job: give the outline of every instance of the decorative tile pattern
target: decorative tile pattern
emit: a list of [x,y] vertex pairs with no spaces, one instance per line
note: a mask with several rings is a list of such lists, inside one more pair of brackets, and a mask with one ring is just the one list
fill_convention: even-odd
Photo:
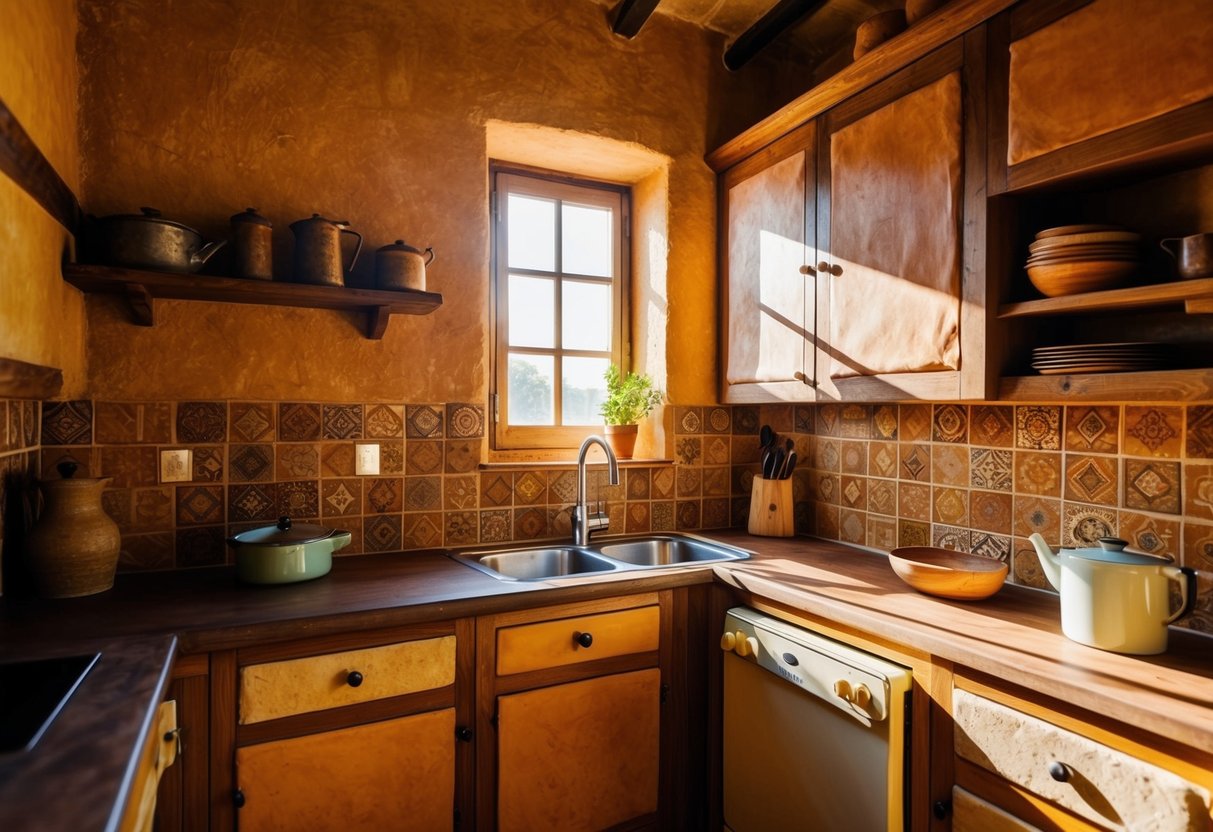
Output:
[[171,569],[174,564],[174,533],[123,535],[119,559],[119,570],[124,571],[145,571]]
[[1117,462],[1115,458],[1068,454],[1066,458],[1066,475],[1064,496],[1066,500],[1114,506],[1118,504],[1118,479]]
[[132,526],[132,518],[131,501],[132,493],[130,489],[106,489],[102,494],[102,507],[105,512],[118,526],[122,533],[128,533]]
[[227,490],[229,517],[230,522],[240,522],[262,520],[277,520],[276,512],[277,504],[276,483],[258,483],[256,484],[230,485]]
[[322,517],[341,517],[358,515],[361,511],[362,501],[362,481],[356,478],[323,480],[321,484],[321,491],[320,508]]
[[1060,429],[1061,407],[1045,405],[1026,405],[1015,407],[1015,444],[1017,448],[1032,450],[1059,450],[1061,446],[1061,433]]
[[847,509],[839,509],[839,539],[844,542],[859,545],[866,545],[866,516],[864,512]]
[[178,526],[222,523],[224,519],[223,490],[221,486],[181,486],[176,488],[176,518]]
[[731,521],[730,514],[730,500],[722,497],[702,500],[701,519],[701,527],[705,529],[717,529],[729,527]]
[[698,436],[692,437],[688,436],[684,436],[676,440],[676,461],[683,465],[693,465],[699,463],[702,453],[702,445],[701,440]]
[[1013,544],[1013,551],[1011,569],[1015,582],[1022,585],[1045,589],[1052,589],[1039,565],[1039,560],[1031,543],[1023,540],[1015,540]]
[[83,400],[52,402],[44,404],[42,420],[42,440],[45,445],[92,445],[93,406],[91,401]]
[[970,483],[973,487],[1001,491],[1012,491],[1012,470],[1013,456],[1012,451],[982,448],[972,448],[970,452]]
[[[899,517],[912,520],[929,521],[931,514],[931,486],[901,481],[898,486],[898,513]],[[925,541],[923,545],[930,545]]]
[[859,441],[841,441],[839,445],[840,457],[840,469],[844,473],[863,475],[867,473],[868,442]]
[[1181,450],[1182,410],[1176,407],[1126,406],[1124,416],[1124,451],[1125,455],[1178,458]]
[[448,511],[466,511],[478,508],[479,504],[479,477],[473,473],[464,475],[450,476],[444,477],[443,492],[443,508]]
[[423,476],[419,477],[405,477],[404,482],[404,508],[405,512],[430,511],[439,511],[442,506],[442,478],[437,476]]
[[1129,508],[1179,515],[1181,508],[1181,478],[1180,463],[1160,460],[1139,460],[1130,458],[1125,460],[1125,500],[1124,505]]
[[321,477],[350,477],[355,475],[355,448],[353,443],[326,443],[321,446],[320,454],[321,462]]
[[931,528],[929,523],[899,518],[897,526],[897,546],[922,546],[931,545]]
[[546,474],[541,471],[527,471],[515,475],[514,488],[515,503],[522,505],[546,504],[547,500],[547,485]]
[[1180,524],[1178,520],[1166,520],[1123,510],[1119,516],[1119,536],[1128,542],[1131,548],[1155,554],[1172,556],[1177,559],[1183,550],[1180,532]]
[[926,441],[931,438],[932,416],[932,406],[928,404],[901,404],[899,408],[899,441],[906,442],[919,442]]
[[476,470],[480,460],[480,449],[481,441],[477,439],[457,439],[453,440],[446,440],[444,444],[445,464],[444,470],[448,473],[468,473]]
[[402,517],[398,515],[381,515],[363,518],[363,541],[364,549],[368,552],[393,551],[401,549],[403,540],[402,525]]
[[705,409],[704,418],[704,432],[708,434],[729,434],[731,431],[731,419],[728,407],[712,407]]
[[1213,571],[1213,525],[1207,525],[1185,521],[1183,527],[1183,540],[1184,558],[1183,565],[1206,571]]
[[390,474],[403,474],[405,470],[405,450],[403,441],[394,441],[384,440],[379,442],[380,448],[380,473],[385,475]]
[[512,475],[507,472],[490,472],[482,473],[480,479],[480,504],[484,507],[497,507],[510,505],[513,496]]
[[823,504],[837,504],[840,498],[839,494],[841,489],[840,475],[818,471],[812,485],[810,496],[816,502]]
[[971,550],[971,532],[967,529],[941,524],[933,524],[931,528],[932,535],[931,546],[958,551],[967,552]]
[[224,563],[226,559],[225,535],[223,526],[185,529],[176,531],[175,540],[176,566],[180,568],[187,568],[216,565]]
[[1213,458],[1213,405],[1198,405],[1187,408],[1187,431],[1186,454],[1187,458]]
[[1110,508],[1066,502],[1063,509],[1062,530],[1062,546],[1097,547],[1099,537],[1116,536],[1117,530],[1116,512]]
[[162,531],[172,531],[174,524],[175,510],[175,499],[174,488],[168,487],[134,489],[133,494],[133,523],[135,528],[141,532]]
[[869,444],[868,467],[869,473],[874,477],[896,478],[898,474],[899,460],[897,443],[892,442],[874,441]]
[[730,458],[732,463],[758,463],[761,457],[759,436],[751,435],[745,436],[734,436],[730,438],[731,453]]
[[[577,475],[575,471],[567,470],[565,471],[553,472],[549,474],[549,499],[551,503],[573,504],[577,497]],[[674,474],[672,468],[662,469],[668,473],[670,486],[670,493],[672,496]]]
[[852,509],[863,510],[867,505],[867,479],[863,477],[849,476],[842,476],[840,486],[840,497],[842,505]]
[[1061,454],[1015,451],[1014,456],[1013,489],[1016,493],[1061,497]]
[[229,409],[229,434],[233,441],[249,442],[270,441],[274,439],[276,410],[273,405],[263,403],[233,402]]
[[446,437],[451,438],[479,438],[484,436],[485,424],[485,415],[484,408],[478,405],[467,403],[451,403],[446,405],[447,427]]
[[802,434],[811,434],[815,433],[815,419],[814,407],[810,405],[795,405],[793,416],[793,431]]
[[967,406],[953,404],[944,404],[933,406],[932,439],[936,442],[963,443],[968,442],[968,417]]
[[1068,406],[1065,410],[1065,446],[1067,450],[1116,454],[1119,449],[1119,408],[1115,406]]
[[868,495],[867,508],[869,512],[890,516],[895,516],[897,512],[897,487],[896,482],[876,479],[868,480]]
[[704,497],[728,497],[730,492],[730,468],[726,466],[713,466],[702,468],[702,493]]
[[404,407],[399,405],[374,404],[365,406],[364,433],[367,438],[378,438],[387,439],[404,437]]
[[977,531],[973,531],[971,536],[970,551],[974,554],[986,557],[1003,562],[1009,562],[1011,557],[1011,538],[1006,536]]
[[111,487],[128,487],[158,485],[158,456],[156,448],[151,446],[102,446],[100,450],[100,475],[112,477]]
[[898,471],[899,479],[923,482],[929,482],[931,461],[930,452],[930,446],[923,444],[900,444],[900,465]]
[[116,444],[145,443],[167,444],[172,442],[172,430],[171,407],[168,403],[121,403],[97,402],[95,406],[94,423],[94,441],[98,444]]
[[1044,497],[1015,495],[1013,499],[1013,520],[1012,531],[1016,536],[1027,537],[1034,533],[1038,533],[1052,546],[1056,547],[1061,538],[1061,504],[1058,500]]
[[481,510],[480,515],[480,539],[481,543],[505,542],[511,539],[513,534],[511,512],[507,509],[498,509],[494,510]]
[[297,519],[305,519],[318,518],[320,515],[318,482],[314,480],[301,480],[297,481],[281,482],[276,484],[276,489],[278,504],[277,513],[281,516],[287,516]]
[[432,512],[419,514],[406,514],[404,518],[403,541],[403,548],[407,550],[437,547],[442,545],[443,531],[443,519],[441,513]]
[[672,467],[664,467],[653,470],[652,475],[652,500],[665,500],[673,497],[675,489],[675,473]]
[[867,518],[867,524],[866,537],[868,546],[887,552],[897,547],[897,521],[891,518],[877,516],[869,514]]
[[401,478],[395,477],[383,477],[364,479],[364,489],[365,495],[363,512],[367,514],[382,514],[397,513],[403,510],[403,482]]
[[638,502],[636,503],[628,503],[625,513],[625,533],[646,533],[650,531],[650,505],[646,502]]
[[969,522],[969,493],[966,489],[942,487],[933,488],[932,503],[932,522],[958,526],[967,526]]
[[703,464],[708,465],[728,465],[731,460],[730,441],[728,436],[708,435],[703,438]]
[[973,528],[1009,535],[1012,531],[1013,522],[1012,495],[1008,493],[973,490],[970,494],[970,523]]
[[872,416],[872,438],[886,440],[896,440],[898,436],[898,414],[896,405],[879,405],[874,408]]
[[[732,434],[737,435],[745,435],[758,434],[760,426],[757,408],[749,405],[733,406],[732,415]],[[655,531],[659,529],[654,527]]]
[[821,404],[817,406],[816,435],[835,437],[840,435],[840,415],[839,406],[835,404]]
[[675,408],[674,424],[675,434],[686,435],[701,434],[703,430],[703,421],[701,408],[680,406]]
[[676,466],[675,470],[676,476],[676,488],[678,497],[695,497],[700,495],[702,481],[701,470],[693,467],[681,466]]
[[931,447],[931,483],[964,487],[969,485],[970,480],[969,459],[969,449],[965,447],[942,444],[936,444]]
[[461,511],[457,512],[447,512],[443,514],[444,524],[443,544],[449,546],[454,546],[474,544],[478,542],[479,523],[478,512],[472,511]]
[[322,438],[345,440],[363,438],[363,407],[359,404],[348,405],[340,404],[324,404],[322,408]]
[[[22,419],[22,437],[24,441],[24,446],[28,448],[40,444],[40,428],[39,403],[34,401],[23,401],[21,405]],[[16,409],[16,402],[10,406],[10,413]]]
[[530,540],[538,539],[547,536],[549,524],[548,514],[546,508],[532,507],[523,509],[516,509],[514,513],[514,534],[517,539]]
[[840,471],[841,456],[838,439],[818,437],[814,443],[813,462],[813,467],[826,471]]
[[322,428],[321,409],[319,405],[298,403],[281,403],[278,407],[278,438],[282,441],[313,441],[321,438]]
[[[280,480],[319,478],[321,471],[320,453],[315,444],[294,444],[280,443],[276,446],[276,478]],[[353,473],[352,468],[347,466],[340,472],[347,475]]]
[[692,530],[700,527],[700,500],[679,500],[676,505],[675,521],[677,530]]
[[844,438],[863,439],[868,439],[872,437],[872,409],[870,405],[852,404],[841,405],[839,416],[839,435]]
[[222,482],[224,469],[224,451],[223,446],[202,446],[193,448],[193,465],[192,476],[194,481],[203,482]]
[[1183,466],[1183,497],[1185,524],[1190,518],[1208,522],[1213,520],[1213,464],[1196,464],[1188,463]]
[[222,402],[180,402],[177,407],[177,441],[184,443],[201,443],[224,442],[227,438],[227,411],[226,404]]
[[414,475],[440,473],[444,466],[444,446],[442,441],[419,440],[406,442],[406,450],[405,473]]
[[438,406],[426,405],[407,405],[406,410],[406,424],[405,428],[407,439],[437,439],[443,437],[443,412]]
[[769,426],[780,437],[792,431],[794,423],[794,406],[790,404],[764,404],[759,406],[759,418],[761,423]]
[[1010,448],[1014,443],[1013,407],[1003,405],[976,405],[971,408],[970,419],[970,441],[975,445],[991,447]]

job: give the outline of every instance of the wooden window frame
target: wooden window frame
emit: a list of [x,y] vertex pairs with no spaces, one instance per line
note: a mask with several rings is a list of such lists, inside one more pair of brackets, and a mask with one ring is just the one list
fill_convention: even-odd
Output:
[[[534,354],[555,354],[554,397],[555,425],[509,425],[508,420],[508,278],[508,237],[505,205],[509,192],[603,206],[619,211],[614,243],[616,268],[612,279],[612,323],[610,360],[626,371],[629,354],[629,309],[631,250],[631,189],[625,185],[564,175],[556,172],[521,166],[490,163],[490,185],[492,220],[490,315],[490,357],[492,369],[490,387],[490,407],[493,424],[491,447],[495,450],[537,450],[577,448],[587,435],[601,432],[601,424],[560,426],[560,359],[566,355],[575,357],[593,351],[565,350],[560,342],[561,328],[560,290],[561,280],[580,276],[563,274],[558,244],[555,271],[533,273],[537,275],[552,274],[555,279],[555,347],[533,349]],[[556,232],[560,235],[560,214],[558,210]],[[532,273],[526,269],[513,272]]]

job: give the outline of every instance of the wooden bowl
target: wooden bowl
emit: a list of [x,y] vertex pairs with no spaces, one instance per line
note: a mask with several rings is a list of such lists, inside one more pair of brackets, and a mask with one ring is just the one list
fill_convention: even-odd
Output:
[[1110,289],[1122,285],[1128,277],[1136,271],[1138,264],[1135,260],[1082,260],[1028,264],[1027,271],[1031,282],[1044,296],[1053,297]]
[[893,550],[889,555],[890,564],[895,573],[911,587],[926,594],[957,600],[979,600],[994,595],[1004,583],[1008,570],[1007,563],[993,559],[935,547],[902,547]]
[[904,9],[895,9],[876,14],[859,24],[857,29],[853,57],[857,59],[885,41],[903,31],[906,27],[906,17]]

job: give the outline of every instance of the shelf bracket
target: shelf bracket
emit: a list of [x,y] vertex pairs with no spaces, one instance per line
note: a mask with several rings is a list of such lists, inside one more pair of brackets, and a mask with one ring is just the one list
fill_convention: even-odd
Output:
[[1188,314],[1213,314],[1213,298],[1206,297],[1187,300],[1185,303],[1185,312]]
[[146,287],[138,283],[124,283],[123,288],[123,294],[130,309],[133,320],[137,325],[150,327],[154,325],[154,300]]
[[370,340],[382,340],[391,318],[391,306],[373,306],[367,308],[367,320],[366,337]]

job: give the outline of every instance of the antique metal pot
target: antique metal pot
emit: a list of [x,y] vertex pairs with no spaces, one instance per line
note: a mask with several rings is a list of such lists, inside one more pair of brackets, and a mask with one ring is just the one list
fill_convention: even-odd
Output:
[[220,241],[203,244],[201,235],[195,230],[180,223],[162,218],[161,212],[153,208],[143,207],[140,215],[127,214],[102,217],[94,221],[96,255],[104,264],[178,273],[192,273],[201,268],[227,241]]
[[403,289],[424,291],[426,287],[426,267],[433,262],[435,256],[432,248],[428,247],[423,251],[407,244],[402,240],[396,240],[394,244],[381,247],[376,252],[376,287],[380,289],[395,290]]
[[[356,262],[362,246],[362,236],[349,228],[349,222],[330,220],[314,213],[311,218],[294,222],[289,226],[295,235],[294,264],[294,277],[297,282],[322,285],[343,286],[345,279]],[[357,237],[357,244],[347,265],[342,266],[341,237],[344,233]]]
[[292,523],[291,518],[283,516],[276,525],[257,528],[237,534],[228,540],[234,551],[237,576],[241,581],[259,584],[291,583],[320,577],[331,571],[332,553],[350,544],[352,537],[350,532],[312,524]]
[[235,276],[253,279],[272,280],[272,224],[254,208],[249,208],[230,218],[234,248],[233,269]]

